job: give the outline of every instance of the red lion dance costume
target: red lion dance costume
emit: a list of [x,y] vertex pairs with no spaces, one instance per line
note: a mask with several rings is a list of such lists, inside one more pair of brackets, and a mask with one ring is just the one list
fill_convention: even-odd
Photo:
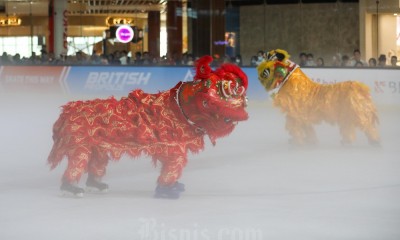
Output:
[[246,120],[249,116],[245,110],[246,104],[247,77],[239,67],[231,64],[225,64],[213,71],[208,64],[213,60],[211,56],[206,56],[196,61],[196,74],[193,81],[187,82],[180,82],[170,90],[154,94],[145,93],[141,90],[133,90],[129,95],[118,100],[114,98],[71,102],[64,106],[61,115],[54,125],[53,130],[54,145],[47,160],[53,170],[64,157],[68,157],[68,165],[62,179],[61,191],[72,193],[76,196],[83,196],[84,190],[77,185],[83,173],[88,172],[87,186],[103,191],[107,190],[109,186],[100,180],[105,174],[107,165],[110,159],[119,160],[123,154],[133,157],[137,157],[143,154],[151,156],[154,163],[160,162],[162,166],[156,189],[155,197],[168,198],[178,198],[185,186],[178,181],[187,162],[188,151],[196,153],[204,149],[204,138],[206,134],[214,145],[217,138],[224,137],[233,131],[237,122]]
[[379,145],[380,140],[378,131],[376,127],[378,120],[377,112],[374,104],[371,98],[368,86],[359,82],[353,81],[349,81],[332,84],[321,84],[314,82],[303,73],[298,65],[289,60],[289,55],[285,50],[277,49],[269,52],[267,56],[267,60],[263,62],[257,67],[259,80],[268,92],[272,93],[274,105],[280,108],[286,115],[286,128],[292,137],[291,142],[298,145],[309,144],[314,144],[318,141],[312,125],[325,121],[331,124],[338,124],[342,138],[342,144],[347,145],[352,143],[355,139],[357,128],[363,131],[372,145]]

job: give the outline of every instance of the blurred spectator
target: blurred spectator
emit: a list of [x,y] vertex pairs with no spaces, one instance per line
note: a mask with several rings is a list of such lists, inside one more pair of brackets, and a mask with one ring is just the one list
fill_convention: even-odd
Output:
[[380,67],[385,67],[386,65],[386,56],[383,54],[381,54],[378,59],[378,63],[377,66]]
[[348,55],[343,55],[341,61],[341,67],[349,67],[350,65],[350,59]]
[[234,61],[233,61],[236,65],[241,66],[243,65],[242,58],[240,54],[237,54],[234,59]]
[[30,59],[29,57],[29,62],[33,64],[37,63],[36,62],[37,56],[36,57],[36,52],[32,52]]
[[370,58],[368,62],[368,66],[371,67],[376,67],[377,66],[377,62],[375,58]]
[[335,54],[332,58],[332,63],[331,65],[335,67],[340,67],[341,65],[341,61],[342,57],[340,53]]
[[187,60],[186,65],[190,66],[194,66],[194,59],[193,54],[188,53],[187,56]]
[[151,57],[149,52],[146,51],[144,52],[143,53],[142,65],[152,65],[152,62]]
[[39,52],[41,52],[40,59],[41,64],[48,64],[48,55],[46,50],[43,49]]
[[325,66],[324,59],[321,57],[319,57],[316,61],[316,66],[319,67],[324,67]]
[[177,64],[176,63],[171,53],[169,52],[167,52],[165,56],[163,56],[160,62],[161,65],[168,65],[172,66]]
[[364,65],[362,61],[356,61],[354,65],[354,67],[364,67]]
[[108,64],[111,65],[116,65],[115,62],[115,58],[114,54],[111,53],[107,55]]
[[[77,53],[76,51],[76,59],[75,64],[84,64],[88,63],[86,61],[86,57],[82,51],[78,51]],[[50,61],[50,58],[49,59]]]
[[173,59],[175,63],[175,65],[182,65],[182,58],[181,54],[178,54],[178,52],[174,52],[172,56]]
[[307,56],[306,66],[311,67],[317,66],[316,65],[316,63],[314,61],[314,57],[312,53],[308,53]]
[[19,53],[18,53],[14,55],[12,59],[13,64],[14,64],[18,65],[22,63],[22,61]]
[[397,56],[391,56],[391,58],[390,62],[392,67],[397,67]]
[[256,57],[255,55],[251,57],[250,62],[250,66],[252,67],[256,67],[257,65],[257,55]]
[[182,63],[183,65],[187,65],[188,59],[188,52],[184,52],[182,55]]
[[9,64],[10,63],[11,63],[10,59],[7,52],[3,52],[3,53],[0,59],[0,64],[5,65]]
[[121,59],[120,61],[121,53],[121,52],[117,50],[112,54],[113,56],[112,61],[109,61],[109,64],[114,65],[121,65]]
[[218,54],[214,54],[213,56],[213,60],[210,65],[213,67],[218,67],[220,66],[222,61],[220,55]]
[[257,66],[262,62],[264,61],[264,51],[260,50],[257,52],[257,59],[256,64]]
[[362,65],[365,66],[367,65],[365,61],[361,59],[361,53],[359,49],[355,49],[353,52],[353,56],[350,63],[350,66],[356,66],[356,64],[361,64],[359,63],[360,61]]
[[121,63],[121,65],[127,65],[129,63],[129,59],[127,55],[127,51],[125,50],[123,50],[120,54],[119,59]]
[[67,56],[64,54],[62,52],[58,58],[55,58],[54,65],[65,65],[70,64],[67,61]]
[[307,54],[303,52],[302,51],[299,55],[299,66],[302,67],[306,66],[307,64]]
[[49,64],[55,64],[56,62],[56,58],[54,54],[54,52],[49,52],[48,55],[48,60]]
[[102,54],[100,57],[100,64],[103,65],[109,65],[108,58],[106,55]]
[[143,62],[142,57],[142,53],[138,51],[135,53],[135,58],[133,64],[136,65],[142,65]]
[[226,44],[226,54],[231,58],[233,58],[235,54],[235,35],[231,33],[229,33],[227,37]]
[[90,55],[89,63],[93,65],[100,64],[100,56],[98,55],[97,54],[95,50],[93,50],[91,57]]
[[223,59],[223,63],[232,63],[232,60],[230,56],[229,55],[225,55]]

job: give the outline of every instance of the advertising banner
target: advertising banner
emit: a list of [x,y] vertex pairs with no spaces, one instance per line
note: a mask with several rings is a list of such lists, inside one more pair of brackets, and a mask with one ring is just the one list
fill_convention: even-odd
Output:
[[19,93],[23,92],[38,93],[44,94],[49,93],[62,94],[64,93],[63,80],[66,73],[67,67],[59,66],[4,66],[0,68],[0,79],[1,91],[12,94],[13,93]]
[[359,68],[355,69],[351,68],[340,69],[330,68],[302,68],[303,72],[316,82],[323,83],[333,83],[347,81],[349,80],[362,82],[367,85],[368,85],[371,91],[372,98],[379,104],[389,104],[393,103],[400,104],[400,69],[391,68],[385,69],[381,68],[377,69],[373,68],[364,68],[366,69]]
[[151,93],[155,93],[169,89],[175,86],[180,81],[189,81],[193,79],[194,73],[193,68],[179,67],[103,67],[99,66],[93,67],[78,67],[72,67],[66,79],[66,92],[73,95],[122,96],[126,95],[131,91],[135,89],[141,89],[146,92]]
[[[113,96],[118,97],[125,96],[134,89],[140,89],[151,94],[167,90],[173,87],[180,81],[192,81],[194,74],[194,67],[150,67],[122,66],[11,66],[1,66],[0,71],[0,91],[17,93],[27,91],[34,93],[62,93],[75,98],[88,98]],[[315,82],[323,84],[331,84],[351,80],[362,82],[369,86],[374,101],[378,104],[400,104],[400,69],[368,68],[302,68],[303,72]],[[250,101],[270,101],[270,97],[258,80],[256,68],[242,67],[249,80],[247,96]]]

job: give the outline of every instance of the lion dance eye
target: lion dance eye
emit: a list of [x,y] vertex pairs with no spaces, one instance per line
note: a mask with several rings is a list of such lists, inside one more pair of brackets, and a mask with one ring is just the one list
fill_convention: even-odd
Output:
[[261,76],[264,78],[268,78],[270,74],[270,73],[269,69],[266,69],[262,72]]
[[202,105],[203,103],[203,107],[206,107],[204,108],[208,107],[208,102],[204,100],[203,99]]
[[222,80],[221,83],[221,88],[222,96],[226,98],[227,99],[233,97],[239,97],[243,95],[246,89],[242,86],[239,86],[239,85],[238,81],[234,82],[229,80]]

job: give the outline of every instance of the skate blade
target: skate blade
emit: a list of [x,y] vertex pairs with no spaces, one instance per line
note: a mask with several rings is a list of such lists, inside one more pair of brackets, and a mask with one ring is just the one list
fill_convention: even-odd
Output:
[[88,185],[85,189],[85,192],[97,194],[104,194],[108,193],[109,189],[108,188],[101,190],[97,189],[99,188],[92,187],[88,187]]
[[84,194],[82,193],[76,193],[76,194],[66,191],[61,191],[60,196],[60,197],[69,198],[83,198]]
[[155,193],[154,196],[154,198],[159,199],[177,199],[181,196],[178,194],[163,194]]

